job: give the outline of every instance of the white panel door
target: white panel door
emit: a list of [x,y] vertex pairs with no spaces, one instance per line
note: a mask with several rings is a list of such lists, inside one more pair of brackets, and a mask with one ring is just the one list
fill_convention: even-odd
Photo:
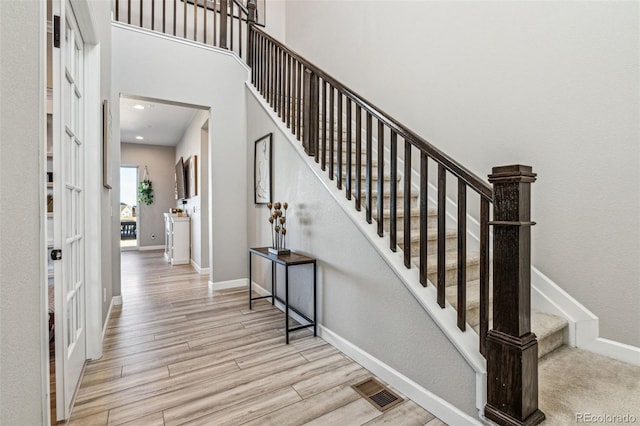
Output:
[[60,46],[54,52],[54,247],[62,251],[61,260],[55,261],[55,276],[56,386],[58,419],[69,418],[72,400],[82,372],[86,358],[85,286],[84,261],[84,121],[84,44],[72,9],[69,3],[63,0],[57,4],[60,21]]

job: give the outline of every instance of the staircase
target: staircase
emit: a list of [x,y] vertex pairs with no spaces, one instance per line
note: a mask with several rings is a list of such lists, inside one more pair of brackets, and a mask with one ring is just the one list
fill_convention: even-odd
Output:
[[[562,345],[566,320],[531,310],[530,260],[530,186],[536,179],[529,166],[495,167],[488,184],[366,100],[259,29],[249,26],[247,61],[252,69],[252,83],[277,115],[302,144],[306,153],[313,157],[348,200],[354,200],[355,210],[364,210],[366,222],[376,226],[378,237],[389,238],[389,250],[403,252],[405,268],[418,268],[420,284],[436,286],[437,304],[444,309],[448,301],[457,311],[457,327],[463,331],[470,325],[479,336],[479,349],[487,361],[487,394],[486,417],[500,424],[539,424],[545,416],[537,407],[537,359]],[[480,233],[476,251],[467,247],[475,242],[467,234],[467,192],[475,193],[480,201]],[[457,180],[456,213],[447,212],[447,178]],[[436,203],[430,202],[429,166],[437,168]],[[493,226],[493,255],[489,243],[489,225]],[[494,205],[494,220],[490,223],[490,204]],[[455,228],[448,227],[446,222],[454,222]]]
[[[565,318],[538,311],[533,309],[531,313],[531,330],[538,338],[538,358],[541,358],[564,345],[564,334],[568,324]],[[479,252],[469,252],[466,261],[466,312],[467,324],[479,335],[479,313],[480,307]],[[446,283],[446,300],[454,309],[458,310],[457,271],[457,241],[458,235],[456,227],[447,227],[445,231]],[[410,246],[412,254],[420,252],[420,213],[418,200],[419,196],[418,188],[413,187],[408,197],[411,208],[410,213],[411,222]],[[437,209],[433,207],[428,209],[427,253],[435,253],[437,249]],[[385,172],[383,176],[384,185],[383,220],[385,234],[388,235],[390,228],[390,189],[391,173]],[[377,205],[378,187],[378,167],[377,152],[372,150],[372,205]],[[432,283],[437,282],[437,255],[433,254],[427,257],[427,278]],[[346,150],[349,143],[346,131],[342,131],[343,151],[341,158],[342,164],[346,164]],[[338,133],[334,130],[334,164],[338,163]],[[366,147],[361,147],[362,163],[360,175],[365,176]],[[405,205],[405,192],[401,189],[397,194],[397,205]],[[493,286],[490,278],[489,285],[490,291],[489,318],[492,318],[493,311],[492,294]],[[397,217],[397,228],[402,229],[405,211],[399,211]],[[354,162],[351,168],[351,188],[355,188],[356,167]],[[400,233],[397,241],[399,250],[404,247],[404,234]],[[414,267],[418,268],[420,264],[420,257],[412,256],[411,260]],[[343,187],[347,186],[345,182],[347,175],[346,168],[342,167]],[[352,154],[356,149],[356,140],[352,137],[350,143]],[[364,207],[366,194],[363,188],[361,195],[361,207]],[[398,186],[402,189],[402,176],[400,173],[396,179]],[[377,212],[373,211],[371,217],[377,222]],[[326,164],[330,161],[327,149]],[[356,193],[352,189],[351,196],[355,198]],[[493,321],[489,319],[490,329]]]

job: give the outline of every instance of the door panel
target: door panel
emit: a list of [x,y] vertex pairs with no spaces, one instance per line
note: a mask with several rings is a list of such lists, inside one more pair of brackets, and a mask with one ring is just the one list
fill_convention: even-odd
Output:
[[84,44],[70,4],[64,0],[56,3],[56,10],[61,22],[61,45],[54,53],[54,246],[62,251],[62,259],[55,262],[56,338],[56,384],[58,420],[68,418],[73,398],[86,358],[84,247],[84,153]]

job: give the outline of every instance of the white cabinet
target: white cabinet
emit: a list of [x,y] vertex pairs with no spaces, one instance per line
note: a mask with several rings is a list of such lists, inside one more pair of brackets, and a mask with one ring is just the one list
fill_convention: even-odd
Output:
[[190,264],[190,218],[187,216],[180,217],[175,214],[164,213],[165,223],[165,260],[173,265]]

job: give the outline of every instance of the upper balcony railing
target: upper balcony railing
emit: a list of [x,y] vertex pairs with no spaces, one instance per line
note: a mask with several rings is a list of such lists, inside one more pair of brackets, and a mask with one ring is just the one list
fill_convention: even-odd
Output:
[[246,59],[246,43],[250,10],[252,9],[254,24],[257,10],[255,2],[245,5],[241,0],[115,0],[114,14],[117,21],[233,51],[242,58]]

